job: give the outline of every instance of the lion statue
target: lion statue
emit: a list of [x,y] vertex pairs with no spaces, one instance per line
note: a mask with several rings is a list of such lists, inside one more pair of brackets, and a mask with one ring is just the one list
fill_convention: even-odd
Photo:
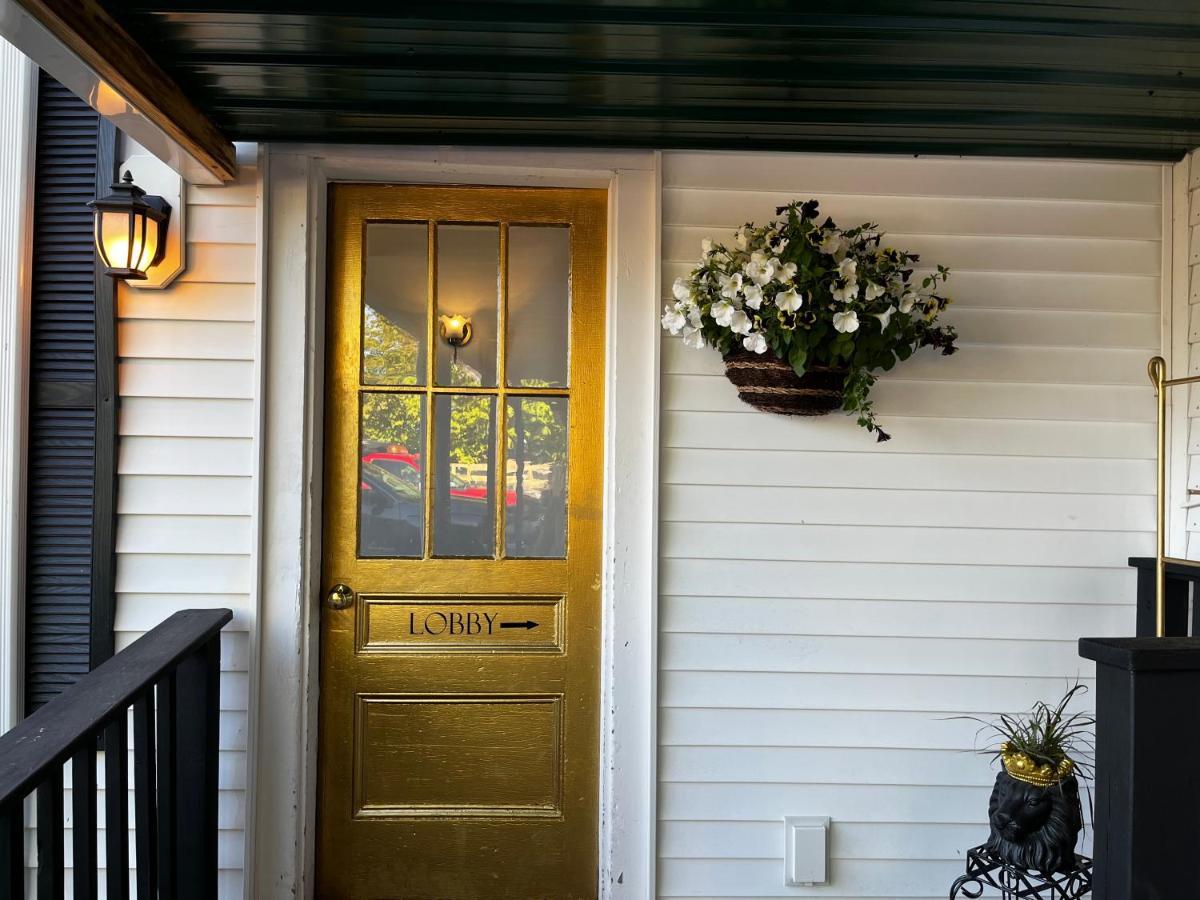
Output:
[[1073,775],[1047,787],[1041,787],[1013,777],[1003,770],[998,773],[989,804],[990,836],[986,847],[998,858],[1018,868],[1045,873],[1070,871],[1075,863],[1075,845],[1083,823],[1078,783]]

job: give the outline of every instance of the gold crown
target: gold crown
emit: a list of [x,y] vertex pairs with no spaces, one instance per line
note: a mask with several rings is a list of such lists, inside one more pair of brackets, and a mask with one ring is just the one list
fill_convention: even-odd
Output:
[[1000,745],[1000,753],[1004,768],[1008,775],[1017,780],[1043,788],[1057,784],[1072,774],[1074,767],[1072,760],[1064,757],[1055,768],[1048,763],[1039,764],[1023,752],[1010,748],[1008,741]]

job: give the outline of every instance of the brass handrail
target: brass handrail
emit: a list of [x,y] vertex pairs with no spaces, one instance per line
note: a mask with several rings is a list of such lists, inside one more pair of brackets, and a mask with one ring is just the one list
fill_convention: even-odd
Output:
[[1167,563],[1200,568],[1200,561],[1166,556],[1166,388],[1200,383],[1200,375],[1173,379],[1166,378],[1166,362],[1161,356],[1155,356],[1148,362],[1148,373],[1156,392],[1157,402],[1157,456],[1156,493],[1157,507],[1155,588],[1156,610],[1156,636],[1165,637],[1165,572]]

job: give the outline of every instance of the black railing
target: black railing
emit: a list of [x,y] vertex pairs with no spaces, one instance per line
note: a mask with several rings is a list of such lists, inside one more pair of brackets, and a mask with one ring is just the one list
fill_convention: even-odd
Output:
[[[25,800],[36,790],[36,898],[63,898],[65,889],[64,764],[71,760],[72,878],[75,900],[94,900],[103,872],[108,900],[125,900],[130,896],[129,821],[129,738],[132,733],[136,888],[138,900],[157,896],[189,900],[212,899],[217,891],[217,838],[220,630],[233,616],[229,609],[184,611],[175,614],[0,737],[0,898],[26,897]],[[105,860],[101,867],[97,836],[97,757],[104,756]]]

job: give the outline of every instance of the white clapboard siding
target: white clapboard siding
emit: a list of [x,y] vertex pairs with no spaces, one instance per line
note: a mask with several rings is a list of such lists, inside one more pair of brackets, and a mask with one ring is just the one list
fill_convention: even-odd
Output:
[[[986,806],[993,769],[973,753],[979,725],[966,717],[1021,711],[1038,699],[1052,699],[1077,679],[1091,686],[1095,669],[1077,656],[1078,637],[1132,632],[1134,580],[1125,559],[1153,549],[1154,399],[1145,378],[1146,360],[1160,349],[1162,167],[1107,163],[670,152],[663,155],[663,293],[694,264],[703,236],[725,241],[744,221],[763,221],[789,199],[814,197],[841,225],[877,221],[891,243],[951,268],[949,321],[959,329],[961,351],[949,359],[926,350],[882,377],[874,393],[879,420],[895,439],[877,445],[846,416],[791,420],[759,413],[739,403],[717,356],[666,338],[661,356],[659,894],[664,897],[930,898],[944,896],[968,848],[986,836]],[[791,814],[831,816],[831,884],[814,889],[784,888],[782,818]]]
[[256,269],[259,182],[254,166],[243,165],[237,182],[225,188],[188,186],[188,268],[178,281],[164,291],[138,291],[121,286],[118,293],[119,424],[116,627],[121,648],[176,611],[193,608],[230,607],[235,617],[223,635],[221,669],[219,851],[221,900],[242,898],[245,845],[248,720],[251,634],[255,626],[251,553],[255,523]]

